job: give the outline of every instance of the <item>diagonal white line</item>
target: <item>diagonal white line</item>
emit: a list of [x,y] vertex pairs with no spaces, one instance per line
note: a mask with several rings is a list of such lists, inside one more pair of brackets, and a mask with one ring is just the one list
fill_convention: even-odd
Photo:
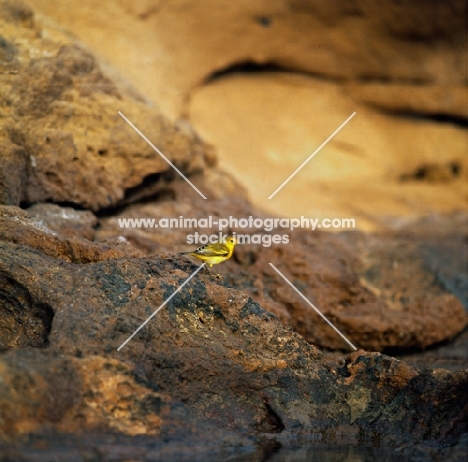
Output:
[[157,314],[175,295],[194,277],[205,265],[204,263],[198,267],[196,271],[189,277],[184,282],[175,292],[171,294],[157,310],[153,313],[152,313],[150,317],[138,327],[135,331],[116,351],[120,351],[138,332]]
[[268,197],[268,199],[272,199],[295,175],[323,148],[349,121],[357,113],[355,112],[344,122],[321,144],[319,148],[310,155],[291,175],[277,188],[275,192]]
[[301,293],[275,266],[271,263],[268,264],[289,284],[307,303],[326,321],[356,352],[357,348],[331,323],[331,322]]
[[138,133],[157,153],[186,181],[191,185],[193,189],[197,191],[202,198],[207,199],[195,185],[175,166],[157,147],[153,145],[149,139],[125,116],[124,116],[122,112],[118,111],[118,114]]

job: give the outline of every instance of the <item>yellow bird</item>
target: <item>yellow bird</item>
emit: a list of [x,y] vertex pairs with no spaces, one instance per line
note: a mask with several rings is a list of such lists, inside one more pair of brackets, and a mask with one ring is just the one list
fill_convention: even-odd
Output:
[[207,244],[200,247],[194,251],[184,252],[179,253],[181,254],[188,254],[206,263],[211,267],[215,264],[218,264],[228,259],[232,256],[237,241],[234,236],[229,236],[225,239],[225,243],[218,242],[213,244]]

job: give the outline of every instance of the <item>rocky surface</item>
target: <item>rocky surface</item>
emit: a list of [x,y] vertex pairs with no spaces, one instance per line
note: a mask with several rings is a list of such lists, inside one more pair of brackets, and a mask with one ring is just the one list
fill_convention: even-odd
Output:
[[[437,369],[421,372],[394,358],[361,350],[348,356],[342,366],[325,358],[318,350],[239,290],[214,282],[211,275],[201,275],[191,281],[141,331],[119,350],[120,346],[196,268],[183,257],[164,256],[148,259],[123,258],[79,265],[48,257],[29,247],[2,241],[0,245],[0,272],[13,286],[2,298],[13,314],[27,317],[21,324],[31,323],[34,315],[44,318],[53,312],[53,322],[42,329],[48,346],[44,349],[19,349],[17,344],[1,355],[2,384],[1,403],[4,441],[12,452],[19,436],[25,434],[75,433],[99,431],[128,435],[153,435],[168,443],[167,451],[186,433],[192,438],[201,438],[199,431],[211,424],[219,428],[220,447],[249,446],[265,438],[284,442],[314,436],[325,441],[337,439],[353,444],[362,443],[377,434],[381,444],[391,446],[432,440],[439,444],[453,444],[466,429],[467,373]],[[431,412],[436,402],[438,413]]]
[[[4,392],[0,393],[6,455],[25,461],[37,445],[44,457],[61,451],[81,457],[97,452],[119,458],[134,456],[153,461],[164,454],[189,460],[207,458],[206,454],[234,454],[238,457],[261,457],[270,443],[312,445],[311,438],[326,448],[328,444],[375,444],[375,436],[379,440],[374,457],[381,457],[378,447],[400,446],[403,453],[418,444],[419,451],[438,461],[443,445],[454,445],[465,430],[467,353],[461,345],[458,362],[451,362],[451,372],[433,366],[447,366],[434,349],[417,357],[407,357],[418,369],[391,357],[361,350],[350,355],[322,353],[305,340],[315,336],[315,344],[343,350],[343,341],[324,325],[300,332],[308,316],[307,305],[292,301],[272,271],[259,270],[275,253],[277,265],[315,302],[309,287],[320,285],[324,312],[357,344],[366,340],[380,349],[386,349],[390,338],[393,347],[424,347],[434,342],[434,335],[450,338],[467,322],[459,303],[437,285],[429,270],[407,255],[412,241],[406,240],[404,259],[395,250],[395,236],[385,242],[391,254],[400,256],[398,270],[406,274],[404,298],[393,297],[393,303],[420,297],[418,290],[432,296],[421,311],[405,306],[390,309],[391,316],[376,314],[375,305],[389,303],[392,288],[387,271],[388,253],[376,270],[375,260],[366,283],[359,276],[370,272],[357,258],[365,249],[370,255],[384,238],[352,234],[346,236],[319,234],[294,236],[298,241],[278,256],[279,249],[239,245],[234,258],[219,269],[225,276],[224,283],[202,271],[153,318],[140,332],[118,351],[123,342],[176,290],[197,267],[185,257],[163,252],[170,247],[168,236],[147,232],[120,237],[121,247],[94,242],[73,233],[56,234],[46,226],[52,211],[54,230],[72,228],[76,215],[57,206],[31,206],[34,215],[11,206],[2,208],[0,271],[2,278],[1,369]],[[336,309],[339,290],[373,295],[374,304],[355,301]],[[140,216],[161,207],[166,215],[185,204],[149,204],[127,208]],[[109,238],[114,218],[100,218],[103,225],[94,238]],[[312,257],[315,279],[303,283],[294,272],[301,268],[303,276],[311,273],[304,267]],[[263,296],[263,306],[278,313],[279,319],[253,300],[261,293],[282,295],[276,300]],[[56,434],[71,434],[59,448],[52,442]],[[384,323],[394,322],[395,335],[379,331]],[[441,310],[446,319],[434,322],[433,304]],[[225,202],[209,202],[213,212]],[[143,257],[156,249],[159,256]],[[379,294],[378,283],[388,292]],[[121,435],[118,445],[111,435]],[[359,248],[353,256],[350,244]],[[82,253],[74,250],[78,241]],[[411,329],[407,318],[415,319]],[[362,319],[369,330],[362,331]]]
[[[221,163],[247,188],[254,203],[275,215],[325,217],[355,217],[359,229],[380,229],[387,226],[387,218],[452,212],[466,209],[466,52],[466,2],[462,0],[437,2],[428,7],[426,1],[386,1],[384,5],[361,0],[345,6],[338,0],[292,0],[237,2],[228,6],[221,0],[194,2],[187,0],[156,1],[106,0],[97,4],[92,0],[31,0],[37,8],[71,30],[85,43],[116,67],[174,119],[186,116],[203,137],[218,148]],[[285,188],[271,200],[266,199],[356,110],[356,115]]]
[[[371,234],[359,232],[333,234],[299,229],[289,233],[289,245],[238,245],[233,258],[219,267],[223,280],[203,270],[190,280],[132,339],[128,339],[198,268],[189,257],[177,255],[185,246],[187,232],[209,230],[123,228],[118,221],[123,218],[266,216],[250,205],[237,181],[217,168],[213,149],[198,138],[188,123],[173,123],[82,46],[21,2],[0,1],[1,114],[0,157],[0,460],[84,460],[280,460],[285,457],[338,455],[371,460],[415,456],[428,460],[461,460],[466,452],[468,393],[465,304],[468,299],[465,272],[466,214],[401,222],[395,230]],[[360,348],[348,355],[348,345],[290,289],[268,263],[273,263]],[[123,107],[130,118],[210,200],[204,200],[184,181],[115,113]],[[230,229],[250,236],[254,229]],[[402,354],[406,362],[381,353]],[[287,234],[288,230],[276,229],[270,233]]]
[[[464,246],[464,235],[449,227],[448,222],[461,229],[466,228],[466,217],[462,214],[456,219],[442,218],[415,233],[410,228],[379,234],[350,233],[338,235],[317,231],[274,229],[270,234],[289,235],[288,245],[238,245],[233,259],[223,264],[221,271],[233,286],[248,292],[251,297],[297,331],[313,344],[330,349],[349,349],[348,345],[285,282],[268,264],[273,263],[293,284],[348,336],[356,346],[377,351],[395,351],[414,348],[420,350],[453,337],[463,329],[468,321],[462,302],[467,287],[463,286]],[[115,239],[122,236],[143,252],[152,255],[161,251],[174,252],[180,251],[187,235],[198,230],[149,228],[126,229],[119,226],[119,220],[126,218],[153,218],[189,216],[200,218],[207,216],[248,216],[255,212],[246,202],[227,200],[211,202],[190,198],[190,202],[141,204],[130,206],[115,216],[102,218],[96,239]],[[258,229],[236,229],[238,234],[256,234]],[[451,253],[440,251],[449,241],[452,245]],[[439,275],[446,273],[447,281],[442,280]]]
[[60,30],[48,28],[22,3],[3,1],[0,5],[0,34],[7,68],[0,74],[1,103],[0,138],[2,149],[2,165],[0,181],[0,197],[3,203],[14,205],[43,201],[65,202],[95,210],[116,205],[135,196],[139,199],[146,196],[170,195],[174,170],[119,115],[119,110],[164,152],[170,152],[170,161],[190,176],[203,171],[214,159],[212,149],[198,138],[188,124],[174,125],[122,82],[111,80],[91,53]]

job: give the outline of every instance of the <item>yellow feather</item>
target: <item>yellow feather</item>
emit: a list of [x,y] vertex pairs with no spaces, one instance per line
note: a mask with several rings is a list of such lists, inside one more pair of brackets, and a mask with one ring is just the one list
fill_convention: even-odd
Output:
[[182,252],[182,254],[188,254],[206,263],[211,267],[215,264],[218,264],[228,259],[232,256],[235,246],[237,243],[236,239],[232,236],[228,236],[225,240],[225,243],[220,243],[208,244],[200,247],[194,251],[186,252]]

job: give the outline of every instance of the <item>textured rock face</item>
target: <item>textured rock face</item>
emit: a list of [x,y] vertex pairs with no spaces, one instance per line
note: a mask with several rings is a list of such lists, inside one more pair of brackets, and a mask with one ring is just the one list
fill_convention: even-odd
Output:
[[[57,207],[33,206],[34,217],[12,206],[2,209],[0,268],[2,292],[0,341],[4,351],[0,358],[2,427],[8,457],[25,461],[31,444],[39,445],[45,458],[58,450],[52,435],[76,434],[59,448],[83,456],[89,446],[101,451],[110,446],[122,457],[179,457],[193,460],[193,445],[202,460],[215,451],[226,455],[234,449],[254,455],[253,443],[268,438],[287,444],[291,439],[314,438],[333,443],[362,444],[375,434],[385,447],[433,441],[431,445],[454,444],[466,429],[467,372],[432,369],[423,372],[393,358],[360,350],[341,360],[323,354],[304,339],[314,338],[317,344],[343,349],[336,334],[303,321],[311,316],[275,278],[274,273],[260,270],[262,262],[279,250],[260,252],[253,247],[239,246],[233,260],[223,265],[225,284],[201,271],[137,334],[121,349],[117,350],[184,281],[197,267],[185,257],[169,254],[148,258],[140,257],[154,248],[164,249],[168,244],[140,233],[144,245],[140,251],[127,242],[121,247],[91,241],[72,233],[57,235],[45,226],[53,210],[54,229],[70,229],[75,216]],[[309,255],[318,273],[315,284],[321,283],[322,310],[358,345],[366,340],[380,348],[411,345],[421,347],[436,334],[452,336],[450,329],[461,329],[467,318],[451,296],[438,293],[426,270],[399,261],[399,270],[413,275],[404,297],[416,299],[414,278],[428,278],[428,285],[420,287],[449,314],[439,330],[430,326],[436,313],[402,308],[404,315],[378,319],[367,303],[355,301],[367,293],[375,297],[371,307],[386,302],[376,287],[380,275],[382,286],[391,291],[385,279],[385,258],[377,271],[374,265],[366,284],[344,268],[357,266],[349,244],[371,254],[375,241],[382,242],[383,237],[372,238],[316,234]],[[312,300],[314,281],[303,283],[294,272],[305,267],[304,245],[277,256],[275,262]],[[349,311],[332,302],[343,290],[350,293]],[[261,292],[266,307],[278,310],[282,321],[253,300]],[[395,334],[380,331],[385,323],[393,323]],[[35,435],[29,443],[17,438],[27,434]],[[340,265],[329,263],[340,250]],[[120,434],[117,446],[109,439],[112,434]],[[284,323],[304,332],[302,337]],[[412,315],[415,325],[403,323]],[[104,226],[97,234],[113,230]],[[318,250],[327,249],[329,258]]]
[[[348,349],[347,344],[284,281],[268,264],[273,263],[293,284],[348,336],[355,345],[372,350],[387,351],[409,348],[423,349],[453,336],[460,332],[468,322],[461,300],[467,288],[462,279],[463,253],[455,254],[464,250],[463,236],[454,229],[466,227],[466,216],[456,218],[436,221],[414,233],[411,228],[374,235],[355,233],[337,235],[315,231],[295,230],[290,233],[290,242],[286,245],[265,247],[261,245],[238,245],[233,259],[223,264],[221,271],[234,287],[247,291],[252,298],[302,335],[312,344],[331,349]],[[180,251],[175,242],[184,243],[188,229],[126,229],[118,226],[120,218],[180,216],[187,214],[189,207],[191,216],[248,216],[254,212],[246,203],[225,200],[215,203],[200,200],[190,207],[186,203],[133,205],[118,215],[102,219],[97,235],[102,240],[123,236],[143,252],[154,254],[160,251]],[[437,255],[436,248],[442,249],[447,242],[453,242],[453,251]],[[275,229],[270,234],[283,234],[289,230]],[[237,232],[254,234],[255,230],[244,229]],[[433,234],[437,226],[443,228]],[[447,279],[444,283],[444,270]]]
[[[35,20],[30,10],[20,3],[2,2],[0,28],[7,69],[0,74],[2,105],[1,131],[2,163],[0,182],[0,197],[3,203],[14,205],[44,201],[68,202],[95,210],[111,206],[123,201],[125,190],[129,195],[143,192],[139,189],[152,184],[151,194],[155,196],[171,189],[172,169],[117,113],[121,110],[149,138],[163,151],[170,152],[171,161],[188,175],[202,171],[206,161],[212,159],[211,149],[200,141],[187,125],[175,126],[123,85],[110,80],[104,73],[94,57],[82,47],[72,42],[70,37]],[[30,19],[19,23],[15,18],[24,15]]]
[[[291,437],[313,433],[332,440],[338,432],[349,442],[358,442],[371,430],[378,433],[385,444],[400,444],[405,441],[418,442],[427,438],[446,443],[454,442],[463,430],[463,407],[467,402],[466,372],[430,371],[423,373],[395,359],[375,353],[356,352],[348,357],[344,367],[325,359],[319,351],[240,291],[214,283],[208,274],[191,281],[133,338],[118,352],[119,347],[194,270],[194,266],[183,258],[113,259],[94,264],[78,265],[51,259],[30,248],[4,242],[0,246],[0,273],[24,289],[37,305],[47,305],[54,314],[47,350],[13,350],[1,356],[2,386],[0,405],[3,411],[2,432],[10,442],[18,435],[26,433],[111,431],[127,435],[164,435],[174,425],[180,425],[179,432],[197,435],[199,429],[211,423],[221,429],[222,444],[249,445],[245,437],[256,438],[273,434],[285,442]],[[180,421],[186,412],[203,423],[200,428],[192,419]],[[3,301],[15,302],[18,291],[10,291]],[[183,408],[174,407],[176,402],[184,402]],[[430,412],[436,402],[439,412]]]
[[[387,1],[383,4],[362,0],[346,6],[339,0],[292,0],[236,2],[228,6],[223,0],[196,2],[188,0],[156,1],[106,0],[96,5],[94,1],[33,0],[34,5],[70,29],[84,42],[114,65],[172,117],[187,116],[200,134],[218,148],[221,163],[248,189],[255,204],[271,210],[277,216],[354,217],[360,229],[379,229],[388,225],[388,218],[453,212],[465,209],[466,155],[466,1],[459,0],[428,3],[424,1]],[[286,178],[340,126],[356,110],[356,117],[272,200],[267,199]]]
[[[467,386],[466,330],[440,354],[435,347],[419,357],[413,352],[449,340],[462,331],[468,321],[462,305],[467,299],[464,256],[466,216],[437,217],[408,224],[393,232],[332,234],[299,230],[290,233],[290,244],[284,246],[238,245],[233,258],[219,267],[223,281],[201,270],[126,345],[122,345],[198,267],[187,257],[179,255],[189,230],[121,228],[118,219],[264,215],[250,206],[236,180],[217,169],[213,150],[196,137],[187,123],[173,124],[112,74],[89,52],[20,2],[0,1],[0,111],[0,412],[0,460],[264,460],[282,444],[374,445],[372,458],[383,460],[379,446],[427,456],[442,461],[464,452],[468,403]],[[124,106],[125,112],[211,200],[203,200],[115,114]],[[268,265],[271,261],[361,349],[347,356],[339,352],[348,347]],[[406,351],[408,363],[365,348],[387,352]],[[448,370],[431,368],[453,358],[455,350],[459,356]],[[269,19],[262,16],[256,20],[264,28]]]

